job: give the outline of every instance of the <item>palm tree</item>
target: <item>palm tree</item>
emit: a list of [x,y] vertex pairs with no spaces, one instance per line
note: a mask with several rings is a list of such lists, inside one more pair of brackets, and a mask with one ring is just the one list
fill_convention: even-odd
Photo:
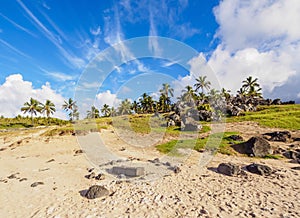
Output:
[[41,104],[38,100],[31,98],[30,97],[30,101],[23,104],[25,105],[20,110],[24,112],[24,114],[28,112],[29,113],[31,114],[32,124],[33,126],[34,124],[34,120],[33,115],[37,115],[37,112],[41,112]]
[[227,100],[231,99],[230,98],[230,92],[232,91],[228,90],[224,89],[226,88],[222,88],[221,91],[221,96],[225,98]]
[[52,113],[53,114],[56,111],[55,106],[56,105],[49,100],[46,100],[46,103],[41,105],[42,106],[41,109],[41,113],[45,113],[47,117],[48,119]]
[[105,104],[104,104],[101,110],[101,112],[104,116],[105,117],[109,117],[111,115],[111,111],[109,105]]
[[99,110],[94,106],[92,106],[90,111],[87,111],[87,118],[93,118],[91,119],[99,118],[100,117],[99,112]]
[[207,76],[198,76],[200,77],[196,79],[196,82],[198,83],[194,84],[195,89],[196,93],[200,88],[203,94],[204,93],[204,89],[207,89],[205,90],[209,91],[211,83],[210,81],[206,81]]
[[119,113],[122,115],[127,114],[131,114],[131,102],[127,99],[126,99],[122,101],[118,108]]
[[163,112],[167,112],[170,111],[171,105],[171,98],[169,98],[175,96],[173,95],[174,89],[170,87],[171,86],[167,83],[163,83],[165,84],[162,84],[163,88],[159,90],[161,94],[160,98],[159,99],[159,103],[161,108]]
[[191,86],[189,86],[189,85],[185,87],[185,90],[183,90],[182,99],[184,102],[191,103],[195,101],[197,97],[197,96],[194,90]]
[[246,96],[247,92],[246,92],[245,88],[242,87],[237,91],[238,95],[242,96],[240,97]]
[[169,97],[169,93],[171,98],[172,96],[173,98],[173,95],[174,89],[170,87],[171,86],[167,83],[162,84],[163,88],[160,90],[159,90],[161,94],[166,95],[164,96]]
[[152,113],[154,109],[154,101],[152,97],[146,93],[143,93],[143,94],[139,101],[140,101],[141,108],[144,114],[145,113]]
[[252,76],[249,76],[249,77],[245,79],[247,80],[242,81],[243,83],[242,88],[243,88],[248,92],[246,93],[250,96],[259,96],[262,94],[257,92],[261,91],[260,85],[259,85],[257,81],[258,81],[258,78],[253,79]]
[[137,114],[140,112],[140,106],[139,102],[135,101],[132,103],[131,109]]
[[72,121],[74,118],[75,116],[76,118],[77,114],[78,112],[78,117],[79,117],[78,108],[76,104],[76,101],[72,101],[74,100],[71,98],[69,98],[68,101],[64,101],[64,105],[63,103],[62,107],[65,111],[69,112],[70,121]]

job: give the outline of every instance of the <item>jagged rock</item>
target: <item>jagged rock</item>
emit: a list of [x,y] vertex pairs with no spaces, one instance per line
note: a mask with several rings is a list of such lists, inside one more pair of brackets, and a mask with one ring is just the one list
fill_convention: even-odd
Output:
[[212,116],[212,113],[209,111],[204,110],[200,110],[199,113],[199,120],[202,121],[207,121],[211,120]]
[[256,137],[258,136],[250,138],[247,142],[246,142],[239,144],[233,145],[232,147],[238,152],[243,154],[247,154],[251,156],[259,157],[263,157],[269,154],[272,154],[272,151],[271,146],[267,140],[261,137]]
[[95,173],[93,171],[91,174],[84,176],[88,179],[92,179],[95,178]]
[[273,172],[271,168],[265,165],[258,164],[252,163],[254,164],[251,164],[247,166],[246,167],[246,168],[249,172],[254,173],[260,175],[269,175]]
[[175,166],[172,168],[175,174],[179,174],[177,173],[181,172],[181,169],[177,166]]
[[167,127],[174,126],[176,125],[174,120],[169,120],[167,123]]
[[287,142],[291,137],[291,133],[288,131],[277,131],[275,132],[267,133],[263,134],[267,140],[272,141]]
[[239,135],[232,135],[227,138],[234,140],[235,141],[244,141],[243,137]]
[[104,180],[105,179],[105,175],[103,173],[99,173],[95,178],[97,180]]
[[282,104],[281,99],[274,99],[271,104],[274,105],[281,105]]
[[288,151],[287,151],[281,154],[283,155],[283,156],[289,159],[292,159],[297,160],[299,158],[300,160],[300,153],[295,151],[290,150]]
[[230,176],[235,176],[239,174],[240,174],[241,170],[239,166],[231,163],[222,163],[218,166],[217,170],[219,173],[224,174]]
[[109,190],[104,187],[105,186],[94,185],[92,186],[91,186],[87,192],[86,191],[85,197],[89,199],[93,199],[109,195]]
[[191,117],[187,117],[184,122],[183,127],[184,125],[183,130],[186,131],[196,131],[201,130],[202,127],[201,124],[192,118]]

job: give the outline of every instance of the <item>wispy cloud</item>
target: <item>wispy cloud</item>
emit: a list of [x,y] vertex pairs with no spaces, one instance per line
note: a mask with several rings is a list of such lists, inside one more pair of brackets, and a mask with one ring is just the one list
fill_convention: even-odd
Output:
[[27,58],[31,58],[31,57],[19,50],[7,42],[1,39],[0,38],[0,43],[1,43],[18,54],[22,56]]
[[92,35],[97,36],[101,34],[102,32],[100,26],[99,26],[95,28],[90,28],[90,32]]
[[19,4],[25,11],[29,16],[31,19],[31,20],[44,35],[47,38],[53,43],[67,62],[67,63],[71,64],[71,67],[79,68],[79,69],[84,67],[86,64],[84,60],[75,56],[75,55],[66,50],[61,44],[62,44],[60,37],[53,33],[47,28],[45,26],[26,6],[21,0],[17,0],[17,1]]
[[74,80],[76,78],[73,76],[69,75],[59,72],[48,72],[48,76],[49,76],[55,79],[55,80],[64,81]]
[[14,26],[19,29],[25,32],[34,37],[38,37],[36,35],[24,27],[18,24],[14,21],[9,18],[1,13],[0,14],[1,18],[2,17]]

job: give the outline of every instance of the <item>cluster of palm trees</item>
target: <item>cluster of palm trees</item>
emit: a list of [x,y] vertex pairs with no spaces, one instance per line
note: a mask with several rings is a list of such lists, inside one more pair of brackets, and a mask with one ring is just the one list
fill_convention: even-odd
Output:
[[54,103],[53,104],[50,100],[46,100],[45,104],[42,103],[35,99],[31,98],[30,98],[29,102],[24,103],[24,105],[21,109],[22,112],[31,114],[32,122],[33,124],[34,120],[33,115],[37,116],[37,113],[40,113],[46,115],[48,119],[52,113],[53,114],[56,111]]
[[[44,104],[37,100],[31,97],[29,101],[24,103],[24,105],[21,109],[21,111],[25,113],[29,113],[31,115],[32,123],[34,123],[34,114],[36,117],[38,113],[44,115],[48,118],[50,118],[50,116],[56,112],[56,107],[54,103],[50,100],[46,100],[45,104]],[[71,121],[75,119],[79,120],[79,115],[78,108],[75,101],[71,98],[70,97],[68,101],[64,101],[64,103],[62,106],[63,109],[68,112],[69,117]]]
[[[170,101],[173,96],[174,90],[168,83],[164,83],[159,91],[160,95],[158,101],[154,100],[152,96],[144,92],[137,101],[132,102],[128,99],[123,100],[117,108],[117,109],[106,104],[104,104],[100,110],[93,106],[87,112],[86,118],[90,119],[101,117],[100,112],[105,117],[129,114],[134,113],[139,114],[143,114],[156,112],[165,113],[174,110],[175,102]],[[193,105],[204,110],[210,101],[220,98],[230,99],[231,97],[230,91],[223,88],[221,90],[211,89],[211,82],[207,80],[207,76],[200,76],[196,79],[196,83],[192,86],[187,85],[178,98],[178,101]],[[48,118],[56,111],[55,106],[50,100],[46,100],[45,104],[42,103],[35,99],[31,98],[28,103],[27,101],[21,109],[25,113],[30,113],[33,121],[33,115],[40,113],[47,116]],[[242,81],[242,86],[238,91],[238,96],[249,97],[262,97],[261,89],[257,78],[253,79],[250,75],[246,80]],[[79,113],[77,103],[70,97],[61,107],[68,113],[70,121],[77,120],[79,119]]]

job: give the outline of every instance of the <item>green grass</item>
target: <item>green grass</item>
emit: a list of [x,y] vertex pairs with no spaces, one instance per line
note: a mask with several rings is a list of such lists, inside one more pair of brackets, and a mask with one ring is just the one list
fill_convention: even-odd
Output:
[[238,134],[238,132],[227,132],[223,133],[218,133],[212,134],[208,137],[204,138],[181,140],[172,140],[170,141],[156,146],[157,150],[163,153],[172,153],[172,151],[177,149],[180,148],[190,148],[199,151],[203,149],[207,149],[213,151],[217,151],[220,153],[230,155],[236,154],[236,153],[231,146],[231,143],[240,143],[239,141],[235,141],[229,138],[229,136]]
[[280,159],[283,157],[281,155],[277,155],[269,154],[264,157],[266,159]]
[[52,118],[38,117],[34,118],[34,122],[32,125],[32,121],[31,117],[24,117],[18,116],[14,118],[0,118],[0,129],[10,129],[27,128],[41,126],[51,126],[56,125],[61,126],[65,125],[69,123],[69,121],[61,120],[56,118]]
[[235,117],[231,117],[227,118],[226,122],[231,122],[252,121],[257,122],[262,126],[277,128],[280,128],[292,130],[300,130],[300,107],[299,103],[294,105],[286,105],[262,106],[258,107],[258,111],[254,112],[246,112],[244,116]]

